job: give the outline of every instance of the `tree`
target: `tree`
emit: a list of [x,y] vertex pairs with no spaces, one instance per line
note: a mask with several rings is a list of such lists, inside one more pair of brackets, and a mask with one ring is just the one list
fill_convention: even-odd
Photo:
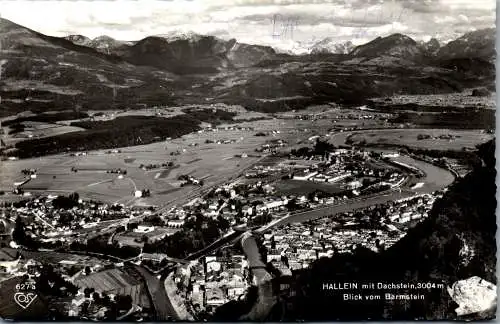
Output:
[[79,194],[77,192],[73,192],[73,193],[69,195],[69,199],[70,199],[75,202],[78,202],[79,200]]
[[294,198],[289,200],[286,206],[289,211],[293,211],[299,208],[299,206],[298,206],[296,198]]
[[109,306],[111,304],[111,300],[109,296],[105,293],[102,293],[102,295],[101,300],[104,306]]
[[94,292],[92,295],[92,297],[95,302],[99,302],[101,298],[100,297],[99,293],[98,292]]
[[78,205],[79,196],[77,193],[73,193],[68,196],[69,197],[63,196],[59,196],[52,201],[52,204],[55,209],[70,209]]
[[322,141],[318,138],[315,144],[314,150],[315,154],[320,155],[322,155],[328,152],[332,152],[335,148],[335,146],[327,142],[324,142]]
[[124,295],[118,295],[116,299],[116,303],[118,310],[128,310],[132,307],[132,303],[133,301],[130,295],[122,296]]
[[25,245],[27,241],[27,238],[25,230],[24,224],[20,216],[16,217],[15,226],[13,233],[12,234],[13,241],[20,245]]
[[128,223],[127,227],[129,231],[130,230],[133,230],[139,227],[137,226],[140,224],[136,223]]
[[230,224],[228,220],[223,217],[219,215],[217,218],[217,225],[220,230],[225,231],[230,227]]
[[88,287],[84,289],[84,294],[86,298],[89,298],[94,292],[95,291],[94,288],[88,288]]

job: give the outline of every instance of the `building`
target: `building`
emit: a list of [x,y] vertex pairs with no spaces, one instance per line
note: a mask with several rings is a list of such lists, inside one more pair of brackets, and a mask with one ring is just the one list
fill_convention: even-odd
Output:
[[218,307],[226,303],[227,299],[225,294],[222,288],[218,286],[218,283],[214,282],[209,282],[211,283],[207,283],[205,291],[205,298],[206,298],[205,302],[206,306]]
[[155,227],[153,226],[149,226],[139,225],[134,231],[134,232],[139,233],[147,233],[151,232],[155,230]]
[[386,153],[382,154],[382,158],[394,158],[399,157],[399,153],[393,152],[389,153]]
[[301,180],[303,181],[308,180],[318,174],[317,170],[312,172],[308,170],[304,170],[304,171],[294,174],[293,177],[294,180]]
[[362,183],[358,180],[354,180],[356,181],[352,181],[348,183],[347,183],[346,187],[350,190],[354,190],[359,188],[362,187]]
[[167,226],[169,227],[176,228],[180,228],[184,225],[185,221],[183,220],[170,220],[167,222]]
[[268,210],[278,208],[284,206],[288,203],[288,199],[286,198],[284,199],[280,199],[270,200],[266,202],[262,205],[260,205],[256,208],[260,211],[261,210]]
[[140,256],[141,260],[149,260],[160,263],[164,260],[168,258],[169,257],[165,254],[157,253],[142,253]]

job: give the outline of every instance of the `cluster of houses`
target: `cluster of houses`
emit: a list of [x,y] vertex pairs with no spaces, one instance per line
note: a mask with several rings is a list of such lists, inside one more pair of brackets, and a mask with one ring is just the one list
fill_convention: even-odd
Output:
[[216,256],[207,256],[199,261],[179,270],[174,276],[174,280],[186,294],[185,304],[194,314],[203,311],[213,312],[218,307],[232,300],[236,300],[245,295],[249,285],[249,271],[248,264],[244,256],[238,254],[226,257]]
[[[314,260],[324,257],[331,257],[338,253],[350,253],[360,245],[377,252],[392,245],[405,235],[410,221],[418,222],[427,217],[427,213],[431,208],[437,195],[424,194],[399,200],[393,203],[389,203],[383,206],[386,216],[377,221],[376,226],[369,222],[374,212],[373,208],[368,208],[352,213],[347,213],[334,218],[328,217],[306,223],[291,224],[277,228],[271,233],[264,234],[264,245],[267,251],[267,262],[277,262],[280,269],[286,267],[292,270],[307,268]],[[337,221],[342,218],[342,222]]]
[[259,165],[255,165],[249,170],[245,173],[245,177],[249,179],[256,178],[264,178],[269,176],[275,174],[282,172],[285,168],[266,165],[268,166]]
[[[292,271],[310,267],[312,263],[321,258],[330,258],[339,253],[350,253],[361,246],[378,252],[393,245],[405,235],[409,226],[424,219],[439,193],[418,195],[377,206],[373,206],[352,212],[303,223],[290,224],[276,228],[270,233],[263,234],[263,245],[266,251],[263,255],[263,263],[271,265],[285,277],[291,275]],[[207,256],[198,263],[189,267],[189,271],[177,274],[177,282],[183,282],[187,294],[186,303],[193,313],[204,311],[210,311],[230,301],[242,297],[252,283],[252,273],[249,269],[248,257],[230,252],[221,255]],[[231,199],[238,197],[237,184],[229,184],[216,189],[220,192],[225,192],[229,198],[223,203],[215,198],[210,202],[203,201],[209,210],[218,211],[222,205],[229,206]],[[246,211],[246,215],[262,213],[267,208],[275,211],[287,205],[287,197],[281,199],[271,199]],[[198,198],[191,206],[202,201]],[[321,203],[328,203],[323,198]],[[381,217],[375,218],[376,213]]]
[[[175,207],[162,215],[171,227],[182,226],[185,219],[195,213],[200,213],[206,217],[216,218],[222,215],[231,225],[248,224],[254,217],[267,213],[284,213],[288,211],[289,203],[293,202],[293,209],[318,206],[324,204],[333,204],[336,200],[347,199],[344,192],[351,191],[356,195],[362,194],[365,189],[372,189],[382,186],[395,187],[405,179],[404,175],[396,168],[384,167],[372,167],[377,161],[365,152],[343,149],[339,149],[322,157],[315,156],[315,160],[291,160],[273,165],[256,165],[244,175],[249,181],[242,179],[218,187],[202,198],[197,198],[182,206]],[[324,197],[319,197],[296,194],[285,194],[276,189],[275,181],[283,181],[281,175],[291,175],[292,180],[320,182],[339,187],[336,194],[330,194]],[[263,178],[256,181],[250,179],[254,178]]]
[[[373,166],[380,162],[367,152],[343,149],[337,149],[333,152],[322,156],[314,155],[308,158],[304,157],[300,160],[306,160],[309,164],[299,163],[289,167],[292,173],[291,179],[301,181],[310,181],[320,183],[327,183],[333,185],[338,185],[345,190],[352,190],[355,194],[360,195],[359,189],[363,187],[372,187],[387,185],[385,186],[394,187],[402,183],[405,177],[399,170],[385,166],[382,168]],[[362,181],[366,179],[365,185]],[[316,161],[317,163],[310,164],[310,163]]]
[[[316,260],[325,257],[330,258],[339,253],[350,253],[360,245],[376,251],[386,242],[391,241],[387,231],[366,229],[367,228],[339,229],[331,224],[327,218],[317,222],[313,225],[299,224],[282,228],[268,234],[264,234],[264,245],[268,251],[267,256],[267,262],[276,262],[272,264],[283,272],[283,269],[295,270],[307,268]],[[398,240],[402,234],[398,233]]]
[[252,127],[238,126],[219,126],[217,127],[207,126],[197,132],[200,134],[207,132],[212,132],[231,131],[254,131],[254,128]]
[[52,201],[58,197],[54,195],[49,195],[46,197],[42,197],[29,200],[20,206],[16,205],[5,207],[2,213],[7,218],[13,221],[18,217],[22,218],[27,235],[40,242],[44,243],[60,241],[70,243],[74,240],[82,241],[86,241],[89,235],[91,236],[105,233],[103,229],[109,221],[118,221],[122,220],[124,224],[129,220],[135,217],[151,215],[151,211],[144,209],[143,210],[137,209],[133,210],[120,205],[112,205],[79,199],[77,204],[73,207],[69,209],[55,208]]
[[263,144],[259,147],[255,149],[256,152],[265,153],[271,153],[275,154],[279,152],[281,148],[285,147],[287,144],[287,142],[281,139],[277,139],[275,140],[271,140],[266,143]]
[[423,194],[416,197],[405,198],[397,201],[395,205],[388,208],[388,220],[393,223],[398,223],[402,224],[407,223],[413,220],[420,220],[428,216],[428,212],[431,208],[435,200],[438,195]]

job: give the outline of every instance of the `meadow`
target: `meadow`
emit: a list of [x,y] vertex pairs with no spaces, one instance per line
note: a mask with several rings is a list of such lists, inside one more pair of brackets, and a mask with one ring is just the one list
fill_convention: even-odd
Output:
[[[244,130],[227,130],[227,131],[192,133],[179,138],[145,145],[122,148],[111,153],[107,150],[89,151],[87,155],[73,156],[69,154],[62,154],[12,161],[3,161],[0,166],[0,189],[9,192],[14,188],[14,182],[23,181],[22,169],[37,169],[37,177],[23,186],[24,190],[33,194],[68,194],[75,191],[79,193],[82,198],[95,199],[110,203],[120,203],[145,206],[150,205],[163,205],[183,200],[203,188],[195,186],[180,187],[179,175],[187,174],[204,181],[204,185],[209,186],[238,176],[260,158],[254,150],[270,138],[254,136],[254,131]],[[160,164],[173,162],[173,167],[165,168],[163,167],[146,171],[140,168],[141,165]],[[149,189],[152,197],[134,198],[134,191]],[[216,144],[217,140],[235,140],[230,144]],[[126,174],[107,173],[108,170],[125,170]],[[249,156],[245,158],[235,158],[235,156],[246,152]],[[207,139],[216,143],[206,143]]]
[[367,145],[386,145],[405,146],[424,149],[451,150],[473,149],[477,145],[488,141],[493,138],[493,134],[488,134],[479,130],[460,130],[438,129],[388,129],[384,130],[378,130],[357,132],[348,138],[354,143],[364,143]]
[[339,183],[325,183],[309,181],[293,180],[282,180],[276,183],[276,189],[278,193],[289,195],[306,195],[317,190],[320,190],[329,193],[338,193],[344,191]]

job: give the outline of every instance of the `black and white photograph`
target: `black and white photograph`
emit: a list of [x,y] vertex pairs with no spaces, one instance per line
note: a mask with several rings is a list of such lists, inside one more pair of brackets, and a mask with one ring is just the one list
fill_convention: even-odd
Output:
[[24,322],[58,321],[69,322],[335,322],[350,321],[495,320],[497,311],[496,172],[496,1],[491,0],[0,0],[0,320]]

